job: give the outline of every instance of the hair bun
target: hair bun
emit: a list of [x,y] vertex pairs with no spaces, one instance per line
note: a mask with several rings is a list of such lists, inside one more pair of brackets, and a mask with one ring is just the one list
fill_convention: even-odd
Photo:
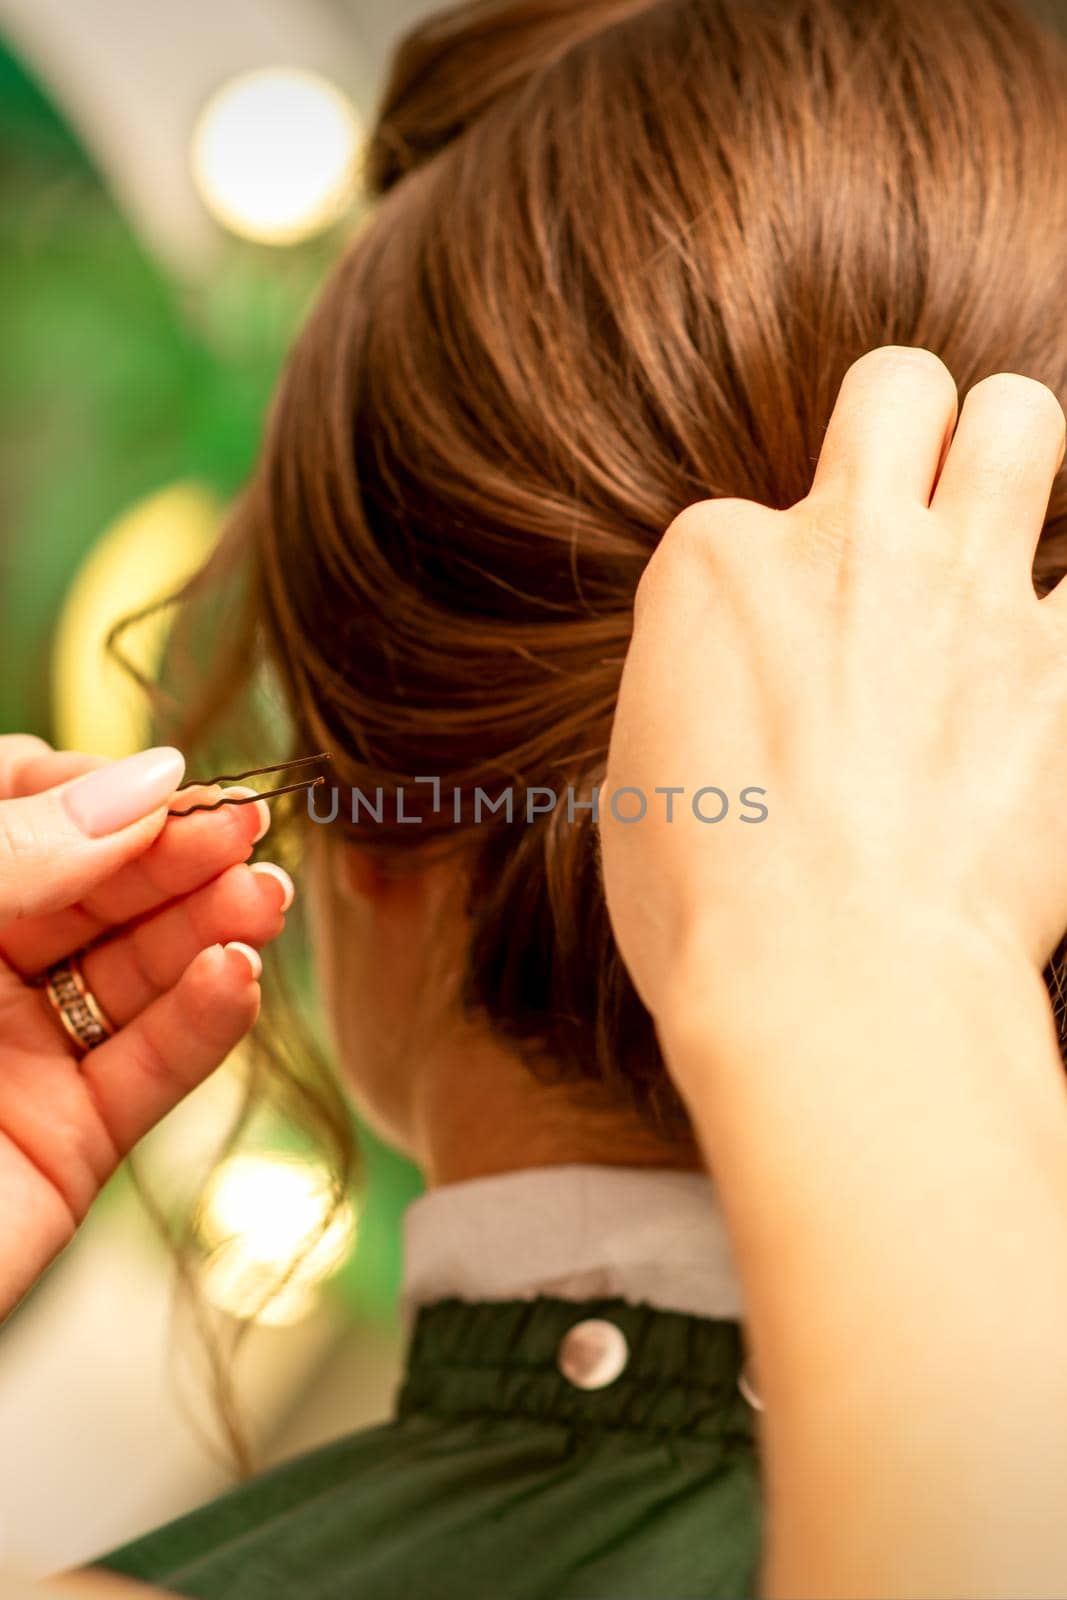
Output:
[[625,17],[653,5],[657,0],[469,0],[437,13],[411,30],[402,40],[394,57],[365,161],[365,181],[370,194],[381,195],[460,136],[492,106],[575,45]]

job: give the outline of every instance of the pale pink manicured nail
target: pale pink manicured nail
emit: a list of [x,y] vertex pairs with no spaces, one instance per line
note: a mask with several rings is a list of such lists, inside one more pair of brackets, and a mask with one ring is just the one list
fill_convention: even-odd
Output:
[[275,878],[282,888],[284,897],[281,909],[285,913],[292,905],[295,895],[295,887],[289,874],[282,867],[270,862],[256,862],[251,865],[250,871]]
[[257,950],[248,944],[238,941],[232,941],[225,944],[225,949],[239,952],[247,961],[252,971],[253,978],[258,981],[262,974],[262,960]]
[[[261,800],[252,808],[259,819],[258,831],[254,836],[253,843],[259,842],[265,835],[271,826],[271,814],[269,806],[265,800]],[[229,795],[251,796],[258,792],[248,786],[230,786],[223,789],[223,795]]]
[[157,747],[108,764],[73,781],[61,794],[62,804],[78,828],[87,835],[97,837],[120,830],[166,804],[182,780],[185,768],[184,756],[174,747]]

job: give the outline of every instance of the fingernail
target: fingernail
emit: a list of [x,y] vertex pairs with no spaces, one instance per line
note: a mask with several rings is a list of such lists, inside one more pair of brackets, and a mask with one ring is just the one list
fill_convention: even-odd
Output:
[[239,952],[247,961],[251,969],[253,978],[258,981],[262,974],[262,961],[258,951],[254,947],[239,941],[230,941],[225,946],[226,950]]
[[[253,843],[258,843],[265,835],[271,826],[271,814],[269,806],[265,800],[259,800],[257,804],[252,808],[259,819],[258,831],[254,836]],[[244,786],[231,786],[223,789],[223,796],[251,796],[257,793],[254,789]]]
[[83,833],[95,837],[118,831],[152,812],[169,800],[183,777],[186,763],[180,751],[172,747],[157,747],[108,764],[75,780],[61,792],[61,800],[69,816]]
[[250,871],[275,878],[282,888],[284,897],[281,909],[285,913],[292,905],[295,895],[295,887],[289,874],[282,867],[270,862],[256,862],[251,865]]

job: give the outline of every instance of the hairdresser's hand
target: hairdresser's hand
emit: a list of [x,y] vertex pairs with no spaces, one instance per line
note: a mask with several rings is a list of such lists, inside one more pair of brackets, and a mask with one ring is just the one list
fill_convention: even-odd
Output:
[[[166,809],[183,774],[183,761],[177,751],[155,751],[118,763],[53,750],[36,738],[0,738],[0,1218],[0,1318],[5,1315],[69,1239],[107,1177],[136,1141],[221,1062],[255,1020],[259,1003],[259,947],[279,933],[292,888],[279,869],[244,865],[270,819],[266,804],[234,807],[169,822]],[[41,975],[53,964],[78,952],[85,980],[117,1032],[105,1042],[79,1057],[40,986]],[[183,805],[205,797],[192,791],[182,796]]]
[[[641,582],[612,741],[606,790],[637,786],[651,801],[645,821],[625,825],[601,804],[605,883],[617,938],[643,997],[654,1014],[664,1007],[682,955],[699,943],[701,972],[727,996],[740,971],[764,976],[813,937],[817,914],[847,943],[861,939],[874,914],[897,923],[902,940],[922,926],[947,940],[984,938],[1042,967],[1067,925],[1067,588],[1039,602],[1030,581],[1033,554],[1064,447],[1064,413],[1048,388],[1020,376],[989,377],[968,394],[956,430],[956,390],[948,370],[929,352],[888,347],[865,356],[846,375],[807,499],[783,512],[740,501],[707,501],[688,508],[667,531]],[[727,792],[731,812],[719,823],[696,820],[689,799],[709,784]],[[767,820],[743,821],[737,795],[749,785],[764,789]],[[684,786],[669,825],[655,788]],[[710,795],[701,808],[714,819],[722,803]]]
[[[782,513],[739,502],[694,505],[669,529],[642,583],[605,786],[685,787],[672,822],[619,823],[601,800],[606,889],[617,935],[714,1171],[743,1283],[747,1334],[761,1394],[768,1537],[761,1591],[770,1597],[1061,1596],[1067,1592],[1062,1489],[1067,1480],[1067,1090],[1041,970],[1067,923],[1067,589],[1036,599],[1030,565],[1064,442],[1064,416],[1049,390],[1018,376],[994,376],[969,392],[954,432],[956,397],[950,374],[928,353],[883,349],[847,373],[807,500]],[[766,789],[767,821],[696,821],[688,800],[703,786]]]

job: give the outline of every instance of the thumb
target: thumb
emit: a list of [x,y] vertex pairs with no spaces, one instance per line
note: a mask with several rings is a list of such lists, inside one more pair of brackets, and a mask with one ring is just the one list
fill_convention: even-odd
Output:
[[159,747],[110,763],[44,792],[0,802],[0,921],[55,910],[71,904],[150,845],[165,823],[167,804],[184,775],[184,756],[172,747]]

